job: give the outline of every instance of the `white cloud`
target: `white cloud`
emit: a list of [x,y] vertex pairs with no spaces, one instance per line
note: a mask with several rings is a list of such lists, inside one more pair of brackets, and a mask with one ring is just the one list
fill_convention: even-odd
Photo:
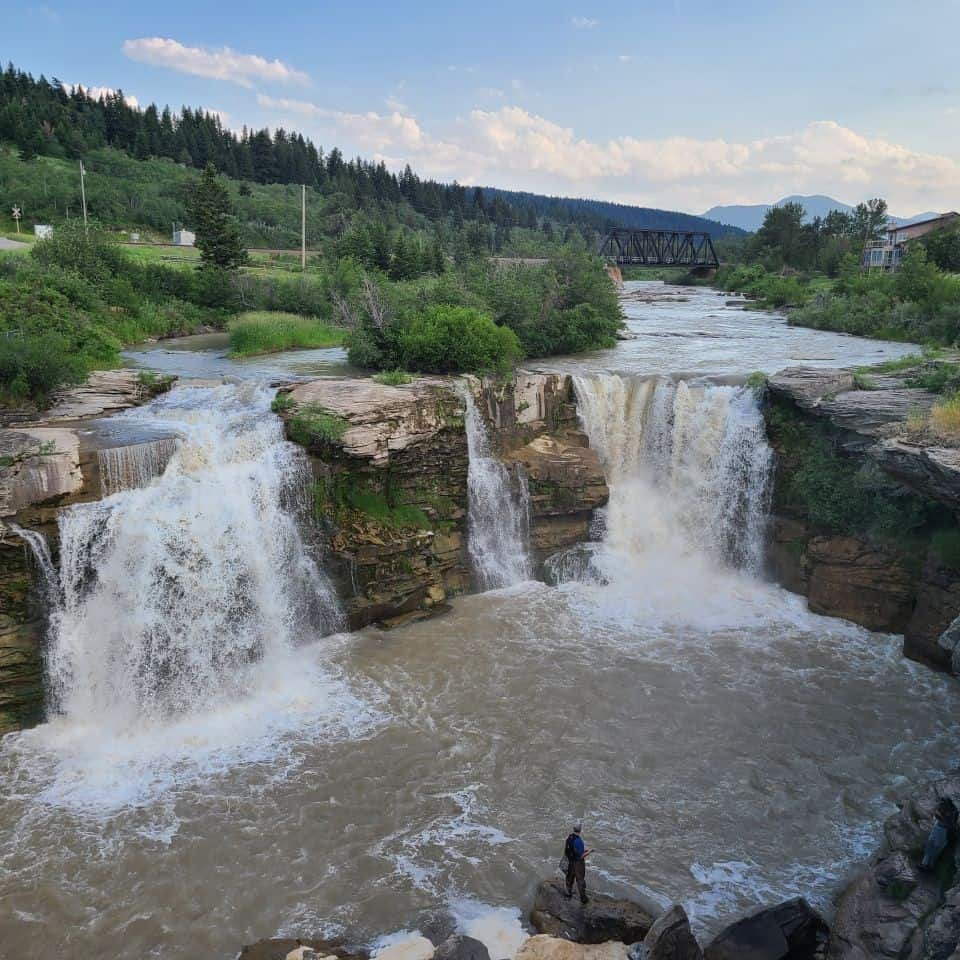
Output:
[[[96,100],[115,96],[118,92],[115,88],[100,86],[90,86],[83,84],[64,84],[65,88],[71,91],[81,89],[87,93],[87,95]],[[135,108],[139,106],[139,102],[136,96],[124,94],[124,102],[129,106]]]
[[152,37],[126,40],[123,45],[123,52],[129,59],[198,76],[229,81],[250,88],[254,81],[270,81],[284,83],[306,83],[309,79],[306,74],[291,67],[278,59],[270,60],[254,54],[243,54],[226,47],[214,50],[197,47],[189,47],[169,38]]
[[491,110],[475,109],[441,137],[424,128],[417,118],[404,111],[355,113],[333,110],[303,100],[279,99],[260,94],[256,101],[290,128],[305,124],[321,142],[363,152],[398,168],[408,162],[423,175],[502,187],[598,198],[699,212],[717,203],[765,203],[791,193],[826,193],[851,203],[874,196],[884,196],[896,212],[904,214],[930,209],[956,209],[960,203],[960,165],[954,158],[916,151],[883,137],[867,136],[832,121],[817,121],[778,136],[741,141],[674,136],[656,139],[622,136],[597,142],[577,135],[575,131],[514,105]]
[[578,29],[592,29],[596,27],[600,24],[600,20],[582,16],[573,16],[570,21],[573,26]]
[[618,56],[618,60],[624,63],[631,62],[633,56],[626,54],[622,54]]

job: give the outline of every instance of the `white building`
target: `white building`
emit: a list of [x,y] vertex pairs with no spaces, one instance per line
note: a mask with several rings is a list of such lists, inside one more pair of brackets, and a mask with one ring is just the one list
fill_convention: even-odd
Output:
[[173,232],[172,241],[174,245],[187,246],[191,247],[195,245],[195,236],[194,232],[184,229],[180,229]]
[[34,224],[34,234],[37,239],[43,239],[51,236],[53,232],[53,228],[51,225],[41,224]]

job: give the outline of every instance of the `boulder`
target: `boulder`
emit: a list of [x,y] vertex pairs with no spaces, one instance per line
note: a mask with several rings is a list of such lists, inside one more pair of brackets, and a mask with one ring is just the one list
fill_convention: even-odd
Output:
[[824,956],[829,936],[829,928],[820,915],[802,898],[796,898],[771,908],[766,908],[740,920],[723,930],[704,950],[705,960],[813,960]]
[[876,631],[902,632],[911,617],[915,593],[913,579],[895,557],[854,537],[814,537],[807,545],[806,566],[809,578],[808,596],[810,609],[815,613],[844,618]]
[[434,960],[491,960],[487,947],[480,941],[471,937],[459,934],[455,934],[444,941],[437,947],[434,953]]
[[939,898],[937,886],[925,877],[899,900],[891,894],[895,888],[882,889],[875,872],[889,869],[882,859],[857,877],[840,897],[834,921],[829,960],[899,960],[905,958],[920,960],[920,920],[936,908]]
[[618,941],[611,941],[594,944],[576,943],[566,939],[543,935],[528,938],[517,953],[516,960],[627,960],[627,945]]
[[[285,960],[286,954],[296,948],[296,938],[267,938],[243,947],[236,960]],[[336,960],[367,960],[367,954],[360,952],[350,952],[337,945],[325,940],[305,937],[301,939],[302,944],[311,948],[316,952],[318,958],[336,958]]]
[[618,941],[629,944],[644,940],[655,919],[654,911],[636,902],[591,892],[589,904],[582,905],[578,898],[566,899],[564,882],[557,880],[546,880],[539,885],[530,919],[534,928],[540,933],[584,944],[598,944],[607,941]]
[[884,823],[884,848],[871,864],[845,889],[838,900],[829,957],[834,960],[951,960],[958,947],[960,932],[960,885],[943,892],[939,872],[921,873],[917,864],[932,822],[934,810],[942,797],[949,797],[960,806],[960,772],[918,788],[904,800],[899,811]]
[[944,903],[932,916],[925,929],[923,938],[924,960],[949,960],[960,948],[960,886],[956,886],[948,894]]
[[631,960],[703,960],[703,953],[691,930],[687,915],[682,905],[674,905],[671,909],[656,920],[640,946],[631,948]]

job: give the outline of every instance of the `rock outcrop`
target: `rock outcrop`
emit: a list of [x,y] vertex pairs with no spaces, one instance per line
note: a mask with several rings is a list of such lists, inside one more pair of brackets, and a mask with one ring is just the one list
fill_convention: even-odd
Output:
[[859,453],[873,461],[888,476],[911,487],[924,496],[950,503],[953,507],[960,504],[960,450],[913,443],[902,436],[902,428],[911,416],[926,414],[937,398],[930,390],[906,386],[895,378],[885,378],[884,389],[856,389],[856,377],[852,370],[801,368],[783,370],[768,379],[767,386],[771,396],[823,421],[836,433],[842,446],[852,453]]
[[26,546],[20,537],[7,528],[0,519],[0,735],[35,723],[42,718],[44,703],[43,663],[41,650],[42,614],[34,592],[34,575]]
[[704,960],[820,960],[826,956],[829,939],[829,929],[823,919],[800,897],[774,907],[763,909],[740,920],[723,930],[704,950]]
[[902,632],[911,618],[915,597],[914,580],[895,555],[874,547],[855,537],[813,537],[808,541],[806,551],[808,605],[813,612],[842,617],[876,631]]
[[609,940],[630,944],[642,941],[654,924],[655,911],[634,901],[614,898],[603,894],[591,893],[589,902],[584,906],[578,899],[566,899],[565,886],[562,880],[545,880],[539,884],[530,918],[532,926],[540,933],[584,944],[599,944]]
[[621,942],[580,943],[547,935],[538,935],[527,940],[517,953],[516,960],[627,960],[627,945]]
[[173,376],[145,376],[142,370],[124,368],[92,372],[83,385],[65,388],[57,392],[49,409],[31,418],[33,422],[45,424],[62,423],[104,416],[142,404],[170,388],[177,378]]
[[[774,577],[786,588],[805,595],[813,612],[845,618],[876,631],[904,633],[904,655],[942,669],[952,669],[954,647],[939,640],[960,613],[960,566],[954,557],[944,558],[941,538],[960,540],[960,449],[920,441],[907,425],[910,418],[927,413],[937,397],[931,391],[910,386],[897,376],[856,374],[852,371],[791,368],[769,378],[768,428],[780,459],[774,498],[775,513],[771,527],[769,566]],[[925,518],[912,526],[910,536],[875,534],[868,524],[820,526],[782,491],[788,490],[793,474],[806,466],[809,485],[814,472],[830,477],[831,465],[818,460],[824,448],[832,450],[835,461],[849,464],[840,475],[856,477],[862,495],[871,499],[874,518],[882,513],[877,503],[889,504],[890,514]],[[791,450],[791,435],[799,429],[820,438],[808,447],[815,454],[809,463]]]
[[[295,938],[270,938],[259,940],[253,944],[244,946],[238,956],[238,960],[285,960],[288,953],[298,946]],[[338,960],[368,960],[368,954],[361,952],[348,951],[338,944],[321,939],[311,938],[302,938],[300,943],[314,950],[318,958],[334,957]]]
[[703,953],[691,930],[686,912],[681,905],[674,905],[664,914],[656,920],[640,946],[631,948],[629,960],[703,960]]
[[437,947],[433,955],[434,960],[491,960],[487,947],[480,941],[474,938],[459,934],[455,934],[444,941]]
[[835,960],[950,960],[960,948],[960,857],[955,849],[944,850],[934,871],[926,874],[919,869],[919,862],[937,804],[942,797],[950,797],[960,807],[960,773],[924,786],[910,795],[884,825],[884,845],[867,868],[858,875],[838,899],[829,957]]
[[[588,538],[593,510],[607,502],[608,492],[599,460],[578,427],[571,380],[567,376],[520,373],[506,382],[424,377],[402,386],[387,386],[368,379],[319,380],[284,389],[289,436],[307,446],[317,484],[317,510],[327,527],[328,557],[353,629],[375,622],[389,627],[446,609],[446,598],[471,588],[471,574],[467,550],[467,478],[469,466],[462,391],[470,388],[489,429],[491,443],[504,461],[521,464],[528,478],[531,506],[531,549],[538,566],[549,555]],[[296,429],[297,415],[304,411],[322,411],[338,428],[312,440]]]
[[46,502],[79,493],[84,483],[79,460],[79,439],[75,431],[61,428],[21,428],[0,431],[0,516],[12,516],[30,505]]

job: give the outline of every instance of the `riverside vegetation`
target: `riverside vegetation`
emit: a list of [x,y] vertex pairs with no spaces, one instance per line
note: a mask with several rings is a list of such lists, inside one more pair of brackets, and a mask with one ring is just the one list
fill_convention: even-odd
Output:
[[33,244],[29,253],[0,256],[0,394],[6,403],[45,403],[58,386],[79,382],[93,369],[118,365],[122,346],[149,338],[189,334],[205,328],[230,329],[233,353],[240,356],[295,347],[347,344],[352,364],[391,372],[402,368],[438,372],[502,370],[522,356],[542,356],[612,345],[621,320],[616,294],[600,262],[581,249],[557,247],[555,257],[543,265],[495,267],[482,256],[459,265],[437,262],[437,272],[401,280],[347,255],[316,260],[305,273],[227,269],[208,264],[165,264],[129,255],[99,227],[84,228],[74,221],[60,225],[52,237]]
[[960,337],[960,226],[940,230],[911,244],[900,268],[894,273],[860,270],[859,257],[865,241],[878,238],[886,223],[886,203],[880,199],[859,205],[852,215],[837,211],[806,224],[804,207],[796,203],[770,209],[760,230],[735,250],[735,262],[721,269],[711,283],[721,289],[743,293],[765,308],[790,308],[789,323],[864,336],[953,347]]

